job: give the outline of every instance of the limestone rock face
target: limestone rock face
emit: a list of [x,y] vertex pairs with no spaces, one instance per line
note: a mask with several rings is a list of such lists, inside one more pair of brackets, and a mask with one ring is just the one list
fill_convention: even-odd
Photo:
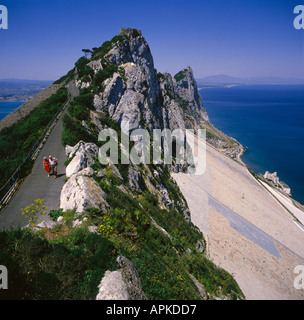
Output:
[[118,65],[118,72],[114,72],[113,76],[103,82],[104,90],[94,96],[94,106],[96,110],[105,112],[118,123],[128,121],[130,126],[130,130],[139,128],[160,129],[168,128],[172,130],[175,129],[198,128],[202,122],[209,121],[208,115],[202,105],[202,100],[197,88],[196,82],[191,68],[189,67],[183,70],[174,77],[169,74],[158,74],[154,68],[153,58],[149,47],[145,39],[142,35],[140,31],[133,29],[122,29],[120,34],[121,39],[115,43],[109,51],[105,54],[104,59],[108,64],[114,64]]
[[106,80],[104,84],[105,84],[105,88],[103,92],[98,95],[95,95],[94,101],[94,105],[97,111],[109,110],[109,115],[112,117],[115,110],[125,89],[125,85],[122,79],[118,73],[114,73],[113,78],[109,79]]
[[92,143],[85,143],[81,141],[74,146],[75,147],[67,146],[66,148],[66,152],[69,158],[73,158],[69,164],[66,169],[66,177],[70,177],[74,174],[89,166],[95,161],[92,159],[98,155],[98,148],[96,144]]
[[107,270],[99,286],[99,292],[96,298],[96,300],[129,300],[129,295],[127,290],[127,286],[124,282],[120,271],[112,271]]
[[[113,78],[108,84],[105,80],[106,88],[103,97],[103,105],[109,105],[110,100],[114,99],[115,103],[110,104],[109,115],[119,123],[123,120],[128,120],[133,124],[132,127],[137,128],[146,124],[150,128],[162,126],[161,115],[161,107],[157,74],[154,68],[154,64],[150,48],[141,33],[134,33],[135,37],[128,32],[123,35],[131,35],[118,42],[106,55],[105,58],[109,63],[120,65],[123,71],[123,75],[120,79],[117,75],[113,74]],[[117,91],[114,95],[108,97],[106,92],[113,91],[114,86]],[[116,104],[118,109],[111,107]],[[117,93],[120,89],[120,95]],[[124,84],[120,81],[123,79]]]
[[200,94],[199,94],[196,82],[194,78],[193,71],[190,67],[188,67],[181,71],[183,78],[178,81],[175,78],[179,79],[176,75],[174,79],[175,81],[175,89],[178,96],[184,101],[188,103],[188,107],[192,111],[194,115],[200,116],[204,121],[210,121],[206,111],[202,106],[202,99]]
[[119,269],[115,271],[106,271],[105,276],[103,277],[99,286],[99,292],[95,300],[148,300],[141,288],[138,274],[132,262],[126,258],[122,256],[118,255],[117,260]]
[[106,194],[104,192],[95,181],[92,177],[94,173],[93,168],[87,168],[73,175],[65,184],[62,189],[60,199],[60,207],[63,211],[76,209],[76,212],[81,213],[87,209],[92,207],[102,209],[105,211],[110,208],[108,204],[104,199]]

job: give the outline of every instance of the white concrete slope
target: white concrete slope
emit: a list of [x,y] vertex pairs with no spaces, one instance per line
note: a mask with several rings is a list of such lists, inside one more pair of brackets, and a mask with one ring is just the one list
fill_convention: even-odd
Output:
[[[235,278],[247,299],[275,300],[279,299],[290,300],[304,299],[304,290],[294,289],[294,281],[298,274],[294,273],[294,268],[299,265],[304,265],[304,230],[294,223],[294,217],[249,173],[247,168],[217,151],[213,148],[207,145],[206,160],[206,171],[201,175],[195,175],[179,173],[173,173],[172,176],[178,184],[188,203],[192,221],[203,232],[208,243],[208,253],[210,258],[216,264],[233,274]],[[204,148],[204,143],[200,140],[198,148]]]

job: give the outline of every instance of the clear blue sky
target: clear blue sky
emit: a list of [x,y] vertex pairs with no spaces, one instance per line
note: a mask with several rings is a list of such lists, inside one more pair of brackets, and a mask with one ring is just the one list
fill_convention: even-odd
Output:
[[106,0],[0,0],[0,4],[8,7],[8,30],[0,30],[0,78],[13,78],[55,80],[64,74],[74,66],[74,62],[82,55],[81,49],[99,46],[105,41],[110,39],[119,32],[120,27],[131,27],[140,29],[150,46],[154,59],[155,66],[158,71],[174,74],[188,65],[192,67],[196,78],[219,74],[243,77],[268,76],[304,78],[304,30],[296,30],[293,26],[294,15],[293,10],[296,5],[304,4],[304,0],[205,0],[139,0]]

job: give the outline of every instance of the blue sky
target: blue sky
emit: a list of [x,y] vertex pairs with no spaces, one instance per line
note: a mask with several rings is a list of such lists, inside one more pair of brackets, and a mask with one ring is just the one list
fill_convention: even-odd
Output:
[[304,4],[304,0],[269,0],[265,1],[255,0],[198,0],[155,0],[151,1],[91,0],[81,1],[75,0],[0,0],[0,4],[8,8],[8,30],[0,30],[0,78],[14,78],[52,80],[58,79],[74,66],[75,61],[82,55],[81,49],[99,46],[105,41],[118,34],[121,27],[131,27],[140,29],[148,42],[154,58],[154,64],[158,71],[174,74],[189,65],[193,68],[196,78],[219,74],[224,74],[241,77],[271,76],[280,77],[304,77],[304,29],[298,31],[292,26],[295,15],[292,11],[296,5]]

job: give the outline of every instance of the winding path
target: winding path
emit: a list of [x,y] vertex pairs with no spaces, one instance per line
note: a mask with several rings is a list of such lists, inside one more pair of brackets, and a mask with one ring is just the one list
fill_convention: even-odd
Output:
[[[45,199],[45,205],[50,210],[54,210],[59,209],[59,202],[61,190],[65,182],[65,167],[64,163],[66,159],[65,150],[61,143],[61,136],[63,128],[62,116],[58,121],[35,161],[32,171],[28,177],[27,177],[18,191],[4,210],[0,214],[0,229],[8,229],[11,227],[25,226],[27,223],[27,219],[21,215],[21,208],[24,208],[30,205],[37,199]],[[48,176],[43,167],[43,158],[44,156],[48,157],[50,155],[54,156],[59,160],[58,169],[58,175],[57,179]],[[67,87],[71,95],[71,99],[78,94],[78,90],[74,83],[70,83]],[[41,220],[48,219],[48,216],[43,216]]]

